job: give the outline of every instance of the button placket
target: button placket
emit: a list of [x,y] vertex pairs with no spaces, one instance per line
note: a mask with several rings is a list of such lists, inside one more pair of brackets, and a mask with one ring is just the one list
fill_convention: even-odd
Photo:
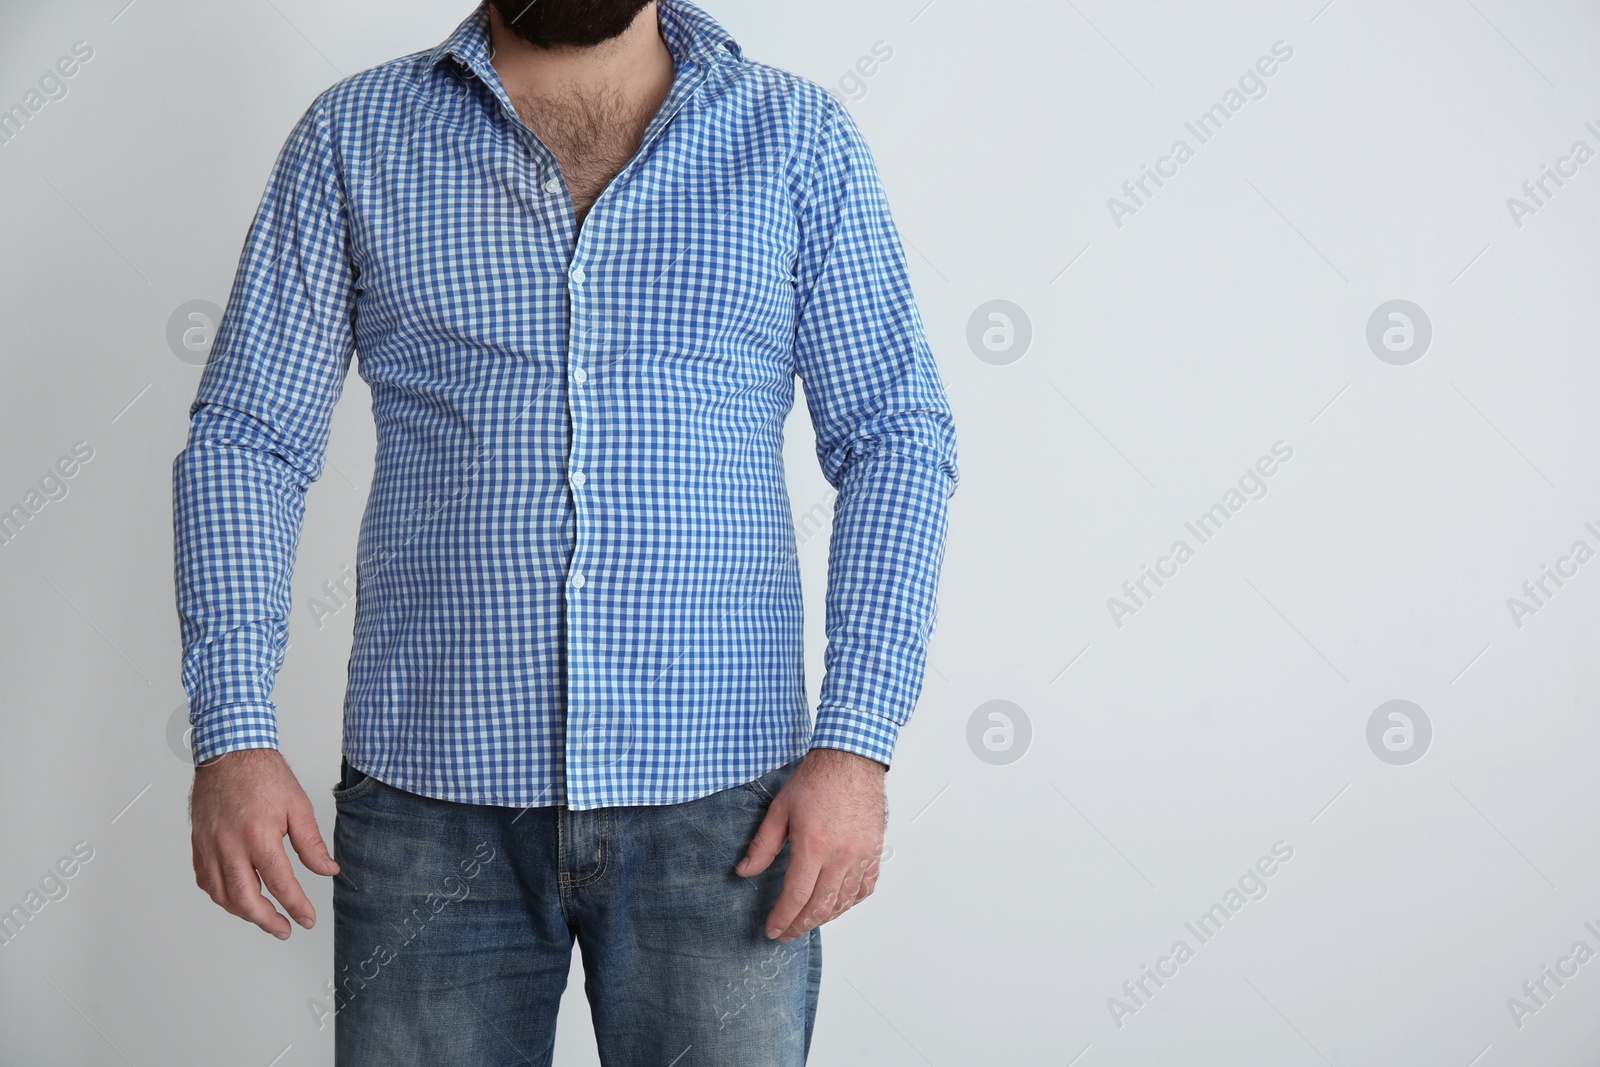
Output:
[[[575,487],[582,486],[584,478],[581,472],[580,458],[586,451],[587,412],[583,403],[583,391],[576,388],[588,381],[588,373],[582,365],[584,333],[582,324],[584,305],[582,286],[587,279],[587,272],[575,257],[568,270],[570,298],[568,354],[572,387],[567,390],[569,415],[572,431],[568,462],[570,471],[569,483]],[[588,522],[583,500],[575,495],[573,500],[575,539],[568,584],[571,591],[583,590],[589,579],[579,564],[588,546]],[[569,614],[569,656],[574,660],[582,655],[574,645],[580,628],[571,624],[576,620]]]
[[[580,361],[590,356],[582,350],[587,336],[583,322],[583,287],[589,276],[581,261],[601,234],[613,198],[612,187],[630,179],[646,152],[688,98],[696,94],[705,77],[705,66],[690,62],[690,69],[676,77],[667,102],[653,117],[636,154],[591,206],[589,221],[578,224],[573,258],[568,269],[570,315],[567,354],[571,368],[566,396],[572,433],[569,454],[570,484],[580,487],[586,479],[578,464],[580,455],[587,456],[588,419],[582,386],[590,377]],[[585,643],[587,631],[586,604],[572,592],[583,588],[588,579],[576,565],[587,549],[590,532],[583,495],[573,495],[575,538],[568,588],[567,669],[568,708],[582,708],[587,689]],[[580,762],[576,767],[570,757],[567,761],[567,798],[584,798],[592,793],[593,784],[586,780],[593,772]],[[569,724],[567,755],[571,756],[573,739]]]

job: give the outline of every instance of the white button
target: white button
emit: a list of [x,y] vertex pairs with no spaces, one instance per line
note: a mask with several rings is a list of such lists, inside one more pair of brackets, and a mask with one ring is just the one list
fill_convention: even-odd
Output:
[[581,265],[573,268],[571,275],[572,280],[576,283],[581,284],[586,280],[586,272]]
[[585,370],[581,367],[573,370],[573,378],[578,384],[582,384],[587,381],[588,376]]
[[586,584],[586,580],[581,571],[573,573],[569,583],[575,588],[581,588]]
[[555,194],[559,192],[561,188],[559,180],[555,178],[549,178],[543,185],[544,191],[550,194]]
[[586,476],[584,472],[580,470],[573,473],[571,477],[571,483],[574,487],[579,488],[583,487],[586,482]]

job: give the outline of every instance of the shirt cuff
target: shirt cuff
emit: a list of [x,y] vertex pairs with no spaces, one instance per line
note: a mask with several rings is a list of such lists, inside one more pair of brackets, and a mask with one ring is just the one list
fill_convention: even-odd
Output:
[[898,736],[900,725],[878,714],[842,706],[829,706],[818,709],[809,748],[836,749],[854,753],[890,766]]
[[199,716],[200,722],[192,728],[191,745],[195,765],[236,750],[279,747],[274,707],[270,704],[234,704],[212,708]]

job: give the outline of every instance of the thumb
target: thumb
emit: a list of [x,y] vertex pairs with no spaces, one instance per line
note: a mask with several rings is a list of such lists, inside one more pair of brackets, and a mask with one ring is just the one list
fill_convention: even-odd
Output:
[[308,800],[303,807],[296,804],[288,821],[288,835],[292,846],[306,868],[316,874],[330,876],[337,874],[340,868],[331,855],[319,831],[315,817]]
[[742,877],[749,877],[760,873],[766,869],[781,850],[786,840],[789,820],[784,807],[776,799],[769,808],[767,814],[752,840],[745,856],[735,868],[735,872]]

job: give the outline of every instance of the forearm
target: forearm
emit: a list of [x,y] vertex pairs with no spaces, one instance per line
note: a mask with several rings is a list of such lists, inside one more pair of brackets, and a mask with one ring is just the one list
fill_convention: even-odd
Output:
[[830,550],[826,618],[825,674],[812,746],[841,749],[889,765],[900,728],[908,722],[922,688],[928,644],[934,625],[952,481],[941,460],[942,450],[910,435],[885,437],[846,470],[835,509]]
[[304,512],[305,472],[294,468],[250,421],[217,406],[205,406],[194,415],[189,444],[174,462],[174,531],[176,594],[183,647],[182,674],[194,721],[193,748],[197,762],[244,748],[277,747],[275,716],[269,693],[287,643],[293,559]]

